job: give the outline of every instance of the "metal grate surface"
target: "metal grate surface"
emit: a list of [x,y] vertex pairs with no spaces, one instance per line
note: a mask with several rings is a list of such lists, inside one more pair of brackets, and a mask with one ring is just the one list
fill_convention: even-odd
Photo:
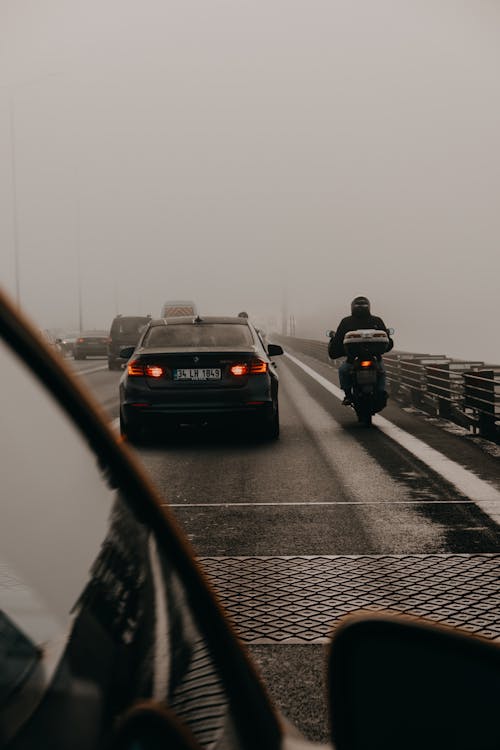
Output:
[[200,560],[223,604],[229,612],[242,640],[254,644],[277,643],[325,643],[340,618],[359,609],[378,611],[388,609],[410,615],[422,616],[433,621],[458,627],[494,640],[500,640],[500,557],[493,554],[475,555],[452,554],[446,555],[370,556],[218,557],[204,557]]

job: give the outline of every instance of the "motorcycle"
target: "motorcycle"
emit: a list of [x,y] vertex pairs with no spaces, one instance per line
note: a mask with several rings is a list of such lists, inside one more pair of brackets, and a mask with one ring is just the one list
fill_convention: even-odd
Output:
[[371,329],[359,329],[347,333],[344,338],[343,343],[351,368],[352,396],[352,405],[355,411],[359,422],[366,426],[371,426],[373,415],[379,412],[386,406],[387,398],[385,388],[381,388],[381,380],[384,374],[381,357],[388,349],[390,345],[389,334],[394,333],[393,329],[386,331]]

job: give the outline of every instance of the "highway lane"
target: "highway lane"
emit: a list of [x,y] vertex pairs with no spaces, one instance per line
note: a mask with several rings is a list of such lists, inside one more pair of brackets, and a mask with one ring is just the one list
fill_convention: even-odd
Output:
[[[311,739],[326,739],[327,730],[323,703],[326,638],[333,619],[359,607],[385,607],[422,614],[498,637],[494,604],[500,602],[491,567],[500,551],[500,528],[472,499],[380,430],[359,427],[353,414],[291,359],[279,359],[282,436],[277,443],[263,443],[237,432],[189,432],[166,435],[163,442],[140,447],[138,452],[166,500],[172,505],[261,669],[278,704]],[[450,434],[391,403],[383,416],[486,481],[494,493],[499,490],[498,461],[463,436]],[[118,373],[105,370],[82,375],[111,417],[116,418]],[[327,365],[299,354],[300,360],[334,383],[337,373]],[[484,597],[473,599],[479,584],[485,588]]]
[[93,357],[82,361],[76,361],[71,358],[66,358],[66,364],[85,382],[89,389],[111,419],[118,418],[118,385],[120,373],[116,371],[109,371],[107,362],[107,358],[97,357]]

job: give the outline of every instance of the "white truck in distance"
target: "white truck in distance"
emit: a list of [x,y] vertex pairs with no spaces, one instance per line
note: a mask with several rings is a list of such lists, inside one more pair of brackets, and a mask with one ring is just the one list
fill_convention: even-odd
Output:
[[197,309],[195,303],[191,301],[181,300],[173,300],[165,302],[162,308],[161,317],[163,318],[168,317],[191,316],[197,316]]

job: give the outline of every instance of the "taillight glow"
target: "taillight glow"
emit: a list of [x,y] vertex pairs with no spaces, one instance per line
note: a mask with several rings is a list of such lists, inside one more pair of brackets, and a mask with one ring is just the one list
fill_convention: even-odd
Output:
[[235,376],[238,377],[247,375],[249,372],[248,364],[244,363],[242,364],[236,364],[231,366],[230,369],[230,373]]
[[367,360],[369,361],[361,361],[360,366],[363,367],[371,367],[373,363],[371,360]]
[[144,376],[144,366],[139,361],[135,360],[128,363],[127,368],[127,372],[129,376]]
[[264,361],[259,359],[254,359],[250,364],[250,374],[262,374],[268,372],[268,363]]
[[257,374],[265,374],[268,370],[268,363],[260,359],[254,359],[247,363],[240,363],[232,365],[229,370],[232,375],[238,377]]
[[78,338],[77,341],[77,343],[82,343],[84,342],[84,338]]
[[145,374],[149,377],[155,378],[159,378],[163,376],[164,372],[163,368],[159,366],[153,365],[148,365],[145,369]]

